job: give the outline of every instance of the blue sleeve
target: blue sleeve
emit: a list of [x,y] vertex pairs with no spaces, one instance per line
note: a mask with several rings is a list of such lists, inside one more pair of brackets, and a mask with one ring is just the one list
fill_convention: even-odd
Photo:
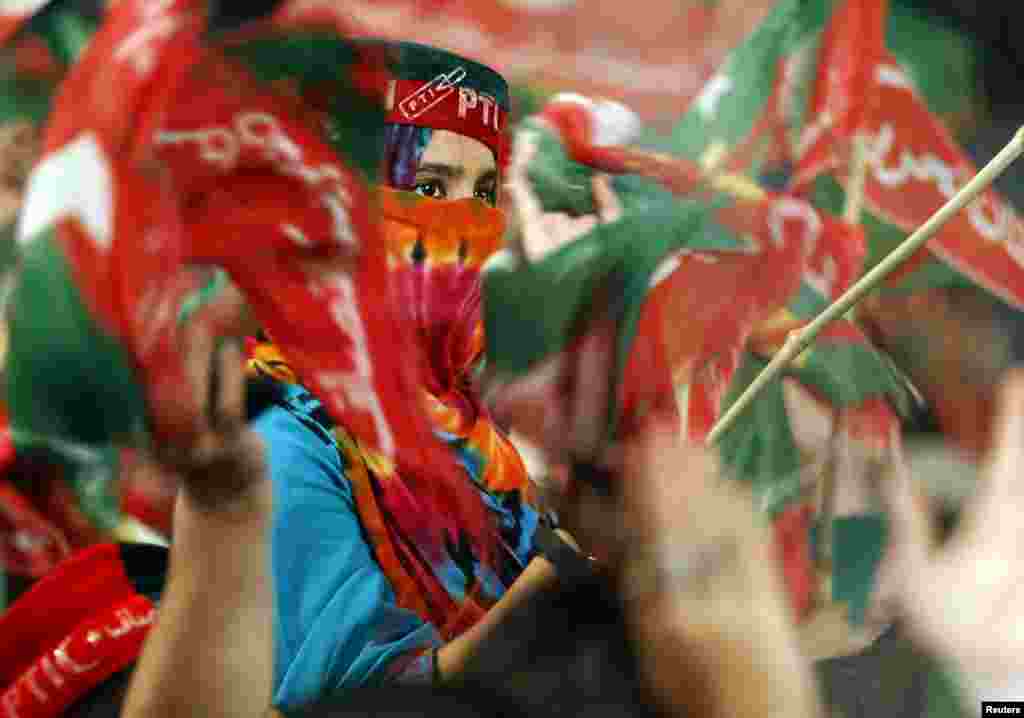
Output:
[[401,659],[408,662],[407,674],[422,668],[424,652],[441,645],[438,632],[414,613],[397,606],[391,586],[377,564],[360,526],[351,487],[344,474],[340,457],[329,434],[318,425],[281,407],[270,408],[253,425],[266,442],[274,503],[271,531],[271,566],[274,590],[275,670],[275,706],[288,709],[388,676]]

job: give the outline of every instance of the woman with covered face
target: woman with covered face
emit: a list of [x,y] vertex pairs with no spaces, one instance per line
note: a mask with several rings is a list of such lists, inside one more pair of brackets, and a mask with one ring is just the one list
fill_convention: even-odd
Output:
[[[483,367],[483,329],[480,310],[481,265],[502,246],[505,219],[498,205],[510,106],[506,82],[493,70],[447,52],[410,43],[386,47],[397,58],[387,90],[383,185],[378,188],[383,242],[388,242],[391,287],[415,338],[417,353],[407,361],[421,376],[422,408],[428,413],[436,436],[455,456],[446,486],[425,485],[362,445],[359,438],[329,419],[320,402],[298,384],[288,365],[269,343],[255,347],[252,366],[284,383],[279,399],[254,425],[267,443],[269,470],[274,486],[272,562],[275,596],[275,704],[290,707],[364,684],[389,680],[438,681],[458,675],[477,646],[511,608],[555,580],[555,570],[533,548],[540,515],[527,501],[528,476],[520,457],[481,401],[476,380]],[[456,503],[465,510],[448,511]]]

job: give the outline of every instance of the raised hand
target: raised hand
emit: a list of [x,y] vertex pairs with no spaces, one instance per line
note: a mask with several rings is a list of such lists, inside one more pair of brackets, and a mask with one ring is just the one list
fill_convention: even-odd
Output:
[[246,426],[244,357],[236,341],[217,339],[207,322],[185,327],[183,343],[189,386],[183,387],[181,403],[177,409],[182,415],[182,425],[192,428],[176,436],[163,438],[152,450],[160,470],[178,480],[187,497],[197,508],[214,510],[226,507],[265,481],[264,450],[261,440]]
[[816,690],[808,662],[804,661],[772,554],[770,533],[753,511],[751,498],[721,476],[711,451],[686,444],[671,426],[652,432],[627,446],[622,456],[622,490],[618,517],[622,589],[640,649],[640,660],[656,696],[680,713],[712,716],[773,715],[805,718],[818,714]]
[[1024,699],[1024,532],[1021,528],[1024,502],[1024,372],[1014,371],[1001,392],[993,448],[984,464],[977,495],[965,507],[957,533],[942,547],[935,546],[932,518],[915,498],[909,478],[905,472],[886,483],[886,496],[891,522],[890,560],[896,568],[890,575],[890,597],[907,621],[912,636],[937,655],[957,663],[977,699]]
[[510,242],[528,262],[534,262],[563,246],[585,235],[599,225],[615,222],[622,216],[622,207],[607,175],[595,175],[592,182],[596,214],[574,217],[566,213],[545,212],[529,181],[528,168],[537,151],[538,140],[536,132],[526,129],[517,133],[504,191],[510,208]]
[[270,483],[267,479],[262,443],[245,423],[245,382],[241,351],[233,344],[220,345],[201,333],[187,342],[186,363],[193,396],[203,397],[197,405],[206,409],[192,419],[197,431],[167,441],[154,448],[154,466],[181,485],[175,512],[170,574],[160,605],[160,618],[147,640],[121,714],[127,718],[158,718],[193,714],[248,717],[267,714],[272,689],[272,595],[267,548],[271,501]]

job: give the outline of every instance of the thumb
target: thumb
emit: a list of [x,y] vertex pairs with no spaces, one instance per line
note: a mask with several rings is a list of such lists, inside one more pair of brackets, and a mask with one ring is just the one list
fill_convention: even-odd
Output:
[[592,186],[597,213],[603,223],[611,223],[617,221],[622,217],[623,211],[619,198],[612,187],[611,178],[605,174],[597,174],[592,181]]
[[536,151],[537,145],[536,131],[525,129],[516,133],[512,161],[504,187],[503,194],[507,202],[508,214],[508,224],[506,232],[506,241],[519,257],[528,261],[536,261],[543,252],[545,236],[541,227],[541,222],[544,212],[540,202],[530,185],[527,172],[528,166]]

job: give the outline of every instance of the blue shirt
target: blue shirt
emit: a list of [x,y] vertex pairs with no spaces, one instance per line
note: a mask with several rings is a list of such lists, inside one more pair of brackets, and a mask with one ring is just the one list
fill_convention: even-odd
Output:
[[[385,677],[386,670],[394,659],[442,645],[438,630],[415,614],[396,605],[394,591],[376,560],[362,529],[351,484],[345,476],[342,459],[330,430],[314,417],[320,403],[299,387],[289,387],[282,404],[265,411],[253,424],[266,443],[274,504],[271,531],[271,568],[274,591],[275,671],[275,706],[288,709]],[[530,560],[538,514],[521,503],[513,510],[483,491],[483,499],[505,529],[512,527],[520,534],[510,547],[522,567]],[[409,666],[410,673],[429,673],[431,668],[422,664]]]

